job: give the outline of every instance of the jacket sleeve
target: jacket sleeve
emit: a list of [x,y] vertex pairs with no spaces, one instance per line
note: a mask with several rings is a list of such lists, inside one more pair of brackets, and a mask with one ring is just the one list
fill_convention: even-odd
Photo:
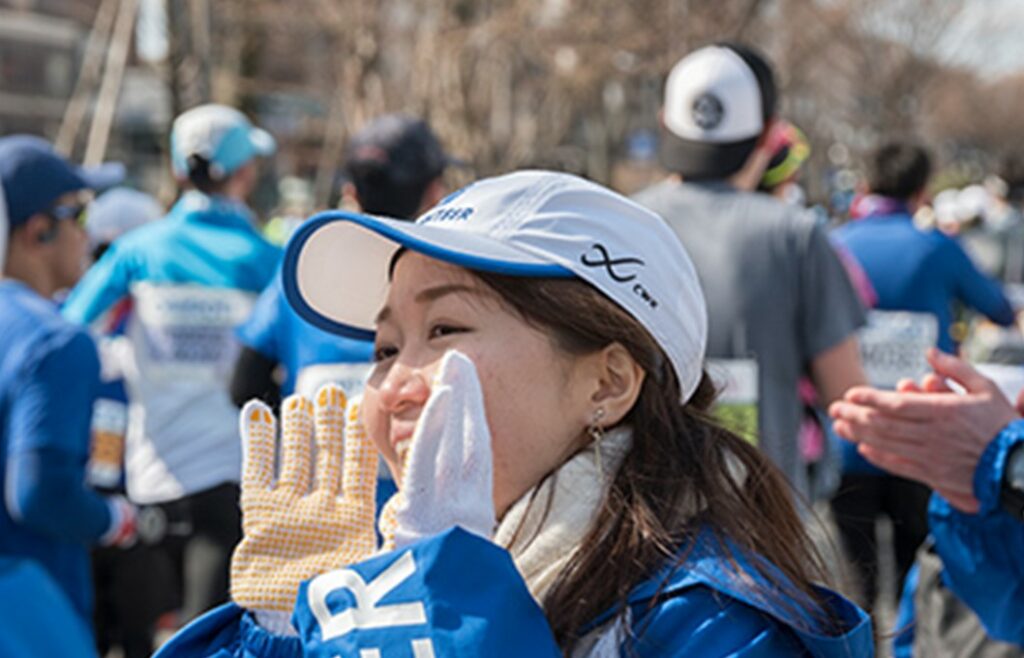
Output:
[[71,292],[62,309],[63,315],[71,321],[80,324],[90,324],[117,302],[129,294],[131,281],[129,259],[122,245],[115,242],[87,272]]
[[5,505],[12,518],[40,533],[63,540],[93,543],[109,530],[111,522],[110,507],[104,497],[85,487],[85,466],[89,448],[92,407],[98,385],[99,365],[94,344],[84,332],[78,330],[70,336],[55,336],[50,347],[24,371],[20,392],[13,398],[8,422],[9,442],[7,446]]
[[947,249],[943,252],[943,260],[950,269],[954,279],[957,295],[963,303],[983,314],[993,322],[1003,326],[1008,326],[1014,323],[1015,315],[1014,310],[1003,292],[999,283],[980,271],[960,245],[951,239],[946,238]]
[[987,632],[994,638],[1024,646],[1024,549],[1024,524],[1014,518],[1000,507],[999,498],[1006,458],[1011,449],[1024,441],[1024,420],[1008,425],[988,446],[980,459],[974,478],[974,491],[982,506],[977,514],[967,514],[957,511],[938,495],[933,496],[929,511],[930,523],[937,551],[943,562],[943,579],[946,585],[978,615]]

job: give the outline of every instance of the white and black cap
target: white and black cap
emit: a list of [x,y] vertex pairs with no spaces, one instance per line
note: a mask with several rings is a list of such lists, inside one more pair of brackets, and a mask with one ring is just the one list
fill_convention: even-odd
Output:
[[594,183],[567,174],[543,171],[524,171],[479,181],[449,196],[413,223],[337,211],[318,214],[301,226],[288,244],[282,273],[287,300],[304,319],[325,330],[354,338],[372,339],[375,317],[385,301],[392,259],[401,247],[470,269],[524,277],[582,278],[627,311],[649,331],[668,357],[678,377],[684,402],[690,398],[701,380],[707,333],[707,312],[695,268],[675,234],[659,216],[628,199]]
[[776,93],[773,73],[766,60],[754,51],[738,44],[718,44],[702,48],[686,56],[675,65],[667,78],[662,111],[663,131],[661,149],[662,162],[670,170],[690,180],[723,179],[739,170],[744,164],[775,113]]

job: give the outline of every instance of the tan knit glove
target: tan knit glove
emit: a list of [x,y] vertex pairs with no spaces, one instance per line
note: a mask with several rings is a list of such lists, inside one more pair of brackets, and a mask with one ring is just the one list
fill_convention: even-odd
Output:
[[[374,522],[377,454],[359,420],[359,399],[352,400],[347,406],[342,388],[329,383],[317,392],[315,405],[305,398],[293,395],[283,402],[280,443],[281,464],[275,482],[276,420],[268,407],[259,401],[249,401],[241,412],[240,425],[245,451],[241,497],[244,537],[233,554],[231,568],[231,596],[236,603],[250,610],[291,612],[301,582],[321,573],[364,560],[375,551]],[[312,470],[314,441],[316,469]]]

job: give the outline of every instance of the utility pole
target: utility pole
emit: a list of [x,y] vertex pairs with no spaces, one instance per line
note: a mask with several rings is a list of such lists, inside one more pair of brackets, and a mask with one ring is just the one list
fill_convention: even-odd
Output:
[[55,142],[55,149],[73,159],[76,141],[90,101],[93,95],[100,76],[105,49],[108,45],[118,6],[119,0],[103,0],[97,11],[89,37],[85,46],[82,65],[73,92],[66,109]]
[[115,113],[134,29],[139,0],[121,0],[120,7],[107,56],[102,83],[97,101],[83,162],[86,166],[99,164],[104,159],[109,139],[110,131]]

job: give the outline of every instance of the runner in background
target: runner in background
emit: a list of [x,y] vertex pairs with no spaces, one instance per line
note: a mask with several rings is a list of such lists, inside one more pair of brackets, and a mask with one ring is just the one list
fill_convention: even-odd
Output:
[[[171,609],[176,598],[172,595],[174,580],[166,561],[154,559],[143,536],[140,542],[128,548],[100,547],[93,550],[93,574],[95,589],[94,626],[100,655],[104,657],[113,646],[120,646],[124,658],[143,658],[152,654],[154,647],[154,627],[160,614]],[[92,324],[93,335],[97,338],[101,365],[101,385],[97,399],[93,406],[92,443],[86,474],[87,482],[98,491],[125,494],[124,457],[128,415],[128,400],[124,377],[125,369],[131,362],[131,344],[124,335],[131,312],[131,297],[122,300]],[[92,260],[98,261],[114,241],[130,231],[162,217],[166,211],[151,195],[126,187],[118,187],[105,192],[90,203],[84,219]],[[147,512],[142,512],[144,526]]]
[[[62,319],[53,298],[56,293],[75,284],[81,275],[86,252],[86,234],[79,221],[86,208],[86,192],[118,181],[124,172],[119,166],[88,170],[72,166],[41,139],[29,136],[13,136],[0,139],[0,186],[9,226],[4,232],[7,241],[0,292],[0,488],[4,493],[0,512],[0,551],[6,578],[24,576],[23,583],[39,581],[43,570],[57,587],[40,586],[38,593],[52,598],[59,587],[68,604],[54,610],[55,616],[71,607],[79,619],[66,630],[73,637],[91,619],[92,595],[88,550],[90,544],[126,544],[134,541],[135,510],[122,498],[103,496],[84,487],[92,408],[99,382],[99,363],[95,346],[87,333]],[[17,593],[31,607],[35,589]]]
[[798,396],[798,379],[809,373],[824,403],[838,399],[848,387],[863,382],[855,331],[864,321],[861,305],[825,234],[811,214],[755,191],[772,157],[766,145],[776,116],[776,88],[771,67],[763,58],[746,47],[726,44],[702,48],[679,61],[667,79],[663,111],[662,163],[676,175],[638,194],[636,199],[666,219],[693,258],[707,299],[710,323],[708,357],[753,365],[757,402],[758,443],[800,493],[808,494],[807,477],[797,443],[804,408]]
[[270,135],[254,126],[238,111],[221,105],[204,105],[183,113],[173,123],[171,138],[172,167],[185,191],[166,217],[117,239],[74,290],[63,309],[68,319],[88,325],[128,296],[133,303],[126,333],[133,347],[126,373],[129,408],[125,463],[128,498],[150,508],[146,513],[154,553],[180,570],[184,617],[188,619],[227,598],[230,552],[241,536],[237,485],[240,474],[240,451],[236,410],[228,395],[228,380],[238,348],[233,331],[249,315],[258,292],[270,282],[281,251],[265,241],[253,227],[254,217],[245,204],[257,181],[257,158],[273,153],[276,144]]
[[[372,341],[358,340],[328,333],[301,319],[286,301],[279,274],[262,294],[250,318],[237,332],[243,347],[235,366],[231,386],[232,400],[239,406],[256,397],[274,406],[283,397],[296,392],[311,398],[319,387],[328,382],[338,383],[350,397],[360,392],[371,365]],[[447,155],[429,126],[422,120],[396,114],[379,117],[352,138],[346,149],[345,170],[348,179],[342,190],[342,206],[370,214],[410,220],[439,201],[445,193],[443,174],[448,165],[456,162]],[[378,487],[378,499],[382,503],[394,493],[394,484],[383,470],[382,481]],[[283,367],[283,383],[275,381],[275,372]]]
[[[831,424],[819,400],[817,391],[810,377],[804,376],[799,381],[799,396],[805,410],[799,436],[800,453],[807,469],[808,493],[812,501],[829,500],[839,486],[841,467],[838,440],[832,439]],[[805,208],[805,196],[798,179],[811,153],[810,145],[800,128],[780,118],[770,129],[767,145],[771,158],[758,189],[798,208]],[[869,280],[857,262],[840,246],[832,243],[864,307],[869,309],[875,305],[876,297]],[[827,219],[827,215],[822,214],[820,221]]]
[[[1004,326],[1013,323],[1014,311],[996,283],[980,273],[957,242],[938,231],[922,231],[914,226],[913,215],[925,197],[931,162],[925,150],[916,144],[896,142],[883,145],[871,156],[868,177],[869,195],[859,203],[860,216],[833,232],[834,238],[860,263],[877,294],[877,310],[884,312],[913,312],[895,315],[873,312],[863,340],[867,372],[873,385],[894,386],[899,376],[916,376],[928,370],[922,358],[927,344],[909,339],[910,335],[923,337],[948,353],[957,348],[950,332],[954,303],[962,303]],[[854,566],[862,587],[864,607],[871,609],[878,595],[878,546],[875,534],[877,518],[884,515],[891,519],[898,582],[902,583],[927,532],[926,512],[929,490],[921,484],[882,472],[860,457],[853,444],[843,443],[843,476],[839,490],[831,503],[844,548]],[[900,336],[909,337],[904,348],[900,349]]]

